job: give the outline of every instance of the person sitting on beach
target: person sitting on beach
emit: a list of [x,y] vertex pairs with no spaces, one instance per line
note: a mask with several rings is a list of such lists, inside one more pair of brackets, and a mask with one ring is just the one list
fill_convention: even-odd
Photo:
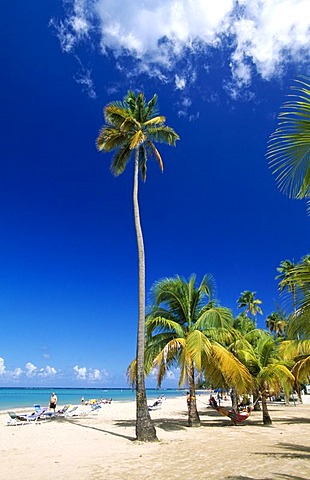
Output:
[[51,396],[50,401],[49,408],[54,410],[54,414],[55,412],[55,411],[57,403],[58,400],[55,392],[53,392]]
[[217,402],[214,397],[215,396],[211,396],[209,402],[210,406],[216,408],[218,406]]

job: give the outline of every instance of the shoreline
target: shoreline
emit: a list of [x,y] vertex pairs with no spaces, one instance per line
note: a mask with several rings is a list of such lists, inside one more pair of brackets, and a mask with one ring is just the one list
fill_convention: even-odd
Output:
[[18,426],[6,426],[8,415],[4,413],[0,414],[0,437],[1,469],[3,477],[12,480],[38,480],[42,478],[46,480],[109,480],[113,478],[120,480],[156,480],[160,478],[175,480],[185,476],[191,480],[218,479],[255,479],[259,480],[290,479],[307,480],[309,476],[310,440],[310,405],[304,404],[293,405],[275,404],[268,405],[273,424],[267,427],[262,424],[262,412],[252,412],[248,420],[237,426],[232,426],[230,420],[205,405],[197,404],[201,420],[201,428],[191,428],[187,426],[187,416],[186,397],[164,399],[161,409],[150,411],[160,442],[150,443],[135,442],[135,401],[103,404],[99,412],[85,417],[49,420]]

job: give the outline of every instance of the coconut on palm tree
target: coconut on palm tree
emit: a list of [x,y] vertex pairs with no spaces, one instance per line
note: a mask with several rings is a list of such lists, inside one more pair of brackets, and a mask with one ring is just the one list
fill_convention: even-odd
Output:
[[134,152],[133,199],[134,218],[137,240],[139,269],[138,316],[137,343],[136,356],[137,360],[136,385],[136,435],[138,440],[145,441],[152,441],[156,439],[156,433],[148,412],[144,376],[145,319],[145,258],[143,236],[141,227],[138,197],[138,175],[140,170],[142,181],[146,179],[147,158],[153,156],[163,171],[163,162],[160,154],[156,147],[154,142],[159,142],[174,146],[179,137],[173,129],[165,124],[165,117],[157,114],[157,94],[147,103],[143,93],[136,94],[130,90],[122,102],[117,101],[109,103],[104,109],[104,118],[106,123],[102,128],[97,139],[97,147],[99,151],[108,152],[115,152],[112,160],[111,169],[112,173],[117,176],[123,172]]
[[145,369],[147,374],[155,368],[157,372],[158,385],[160,385],[168,370],[179,365],[180,371],[179,385],[188,385],[190,396],[188,419],[188,425],[193,426],[200,426],[200,420],[197,408],[195,390],[195,378],[196,372],[201,372],[216,386],[237,388],[240,392],[246,392],[250,386],[251,378],[247,370],[238,359],[223,346],[224,343],[231,343],[234,337],[232,330],[232,315],[229,309],[218,306],[215,301],[210,301],[213,280],[211,276],[205,276],[199,285],[196,285],[196,276],[192,275],[188,281],[177,276],[156,282],[152,290],[154,300],[154,304],[146,320],[147,339],[145,357]]

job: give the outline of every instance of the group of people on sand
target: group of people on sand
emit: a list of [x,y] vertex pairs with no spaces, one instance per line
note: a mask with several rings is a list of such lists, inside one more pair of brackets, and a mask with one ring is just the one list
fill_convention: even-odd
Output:
[[85,400],[83,396],[81,399],[81,404],[84,405],[92,405],[107,404],[111,404],[112,402],[112,398],[108,399],[107,398],[105,399],[101,398],[98,400],[99,399],[95,399]]
[[[110,399],[105,399],[101,398],[98,400],[99,399],[95,399],[85,400],[83,396],[81,399],[81,404],[84,405],[91,405],[93,406],[101,404],[111,404],[112,402],[112,398]],[[49,403],[49,409],[54,411],[55,414],[58,399],[56,393],[52,392]]]

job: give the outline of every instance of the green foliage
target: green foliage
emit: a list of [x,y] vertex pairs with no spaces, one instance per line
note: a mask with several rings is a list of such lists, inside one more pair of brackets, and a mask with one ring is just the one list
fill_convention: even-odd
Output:
[[99,151],[109,152],[115,151],[111,165],[111,170],[113,174],[117,176],[123,173],[130,158],[133,151],[138,149],[139,161],[139,168],[142,179],[145,181],[147,168],[147,160],[149,156],[153,156],[157,161],[162,171],[163,169],[163,162],[161,156],[154,143],[154,142],[165,143],[174,147],[179,137],[176,132],[170,127],[165,124],[165,116],[158,116],[157,103],[157,94],[147,103],[143,93],[136,94],[130,90],[122,102],[118,101],[109,103],[104,110],[104,116],[106,124],[101,129],[96,143]]
[[274,133],[270,136],[267,152],[267,158],[276,178],[280,190],[291,198],[297,199],[310,198],[310,91],[310,82],[305,76],[302,80],[295,80],[296,85],[292,86],[293,94],[289,95],[290,99],[283,104],[282,110],[278,117],[278,126]]
[[256,292],[253,292],[245,290],[240,295],[239,299],[237,300],[238,306],[238,308],[244,308],[245,310],[245,315],[250,314],[253,320],[254,321],[255,321],[257,314],[263,314],[262,310],[259,305],[263,304],[261,300],[255,298]]
[[200,284],[196,287],[196,276],[192,275],[188,281],[178,276],[156,282],[152,289],[154,304],[146,320],[147,339],[146,344],[146,355],[147,361],[145,365],[146,374],[156,367],[158,384],[159,386],[168,370],[177,365],[180,367],[180,385],[188,383],[193,373],[193,367],[198,371],[203,373],[215,386],[235,386],[241,391],[248,389],[251,379],[247,370],[223,345],[233,340],[235,334],[232,327],[233,319],[229,309],[218,306],[215,301],[209,301],[214,289],[214,280],[212,276],[205,276]]
[[280,356],[279,343],[265,331],[257,329],[254,336],[254,331],[250,332],[248,338],[244,338],[236,342],[231,348],[242,363],[246,366],[253,376],[253,382],[257,389],[262,392],[270,391],[275,393],[279,392],[281,387],[285,389],[285,391],[289,391],[294,382],[294,378],[289,368],[292,364]]

